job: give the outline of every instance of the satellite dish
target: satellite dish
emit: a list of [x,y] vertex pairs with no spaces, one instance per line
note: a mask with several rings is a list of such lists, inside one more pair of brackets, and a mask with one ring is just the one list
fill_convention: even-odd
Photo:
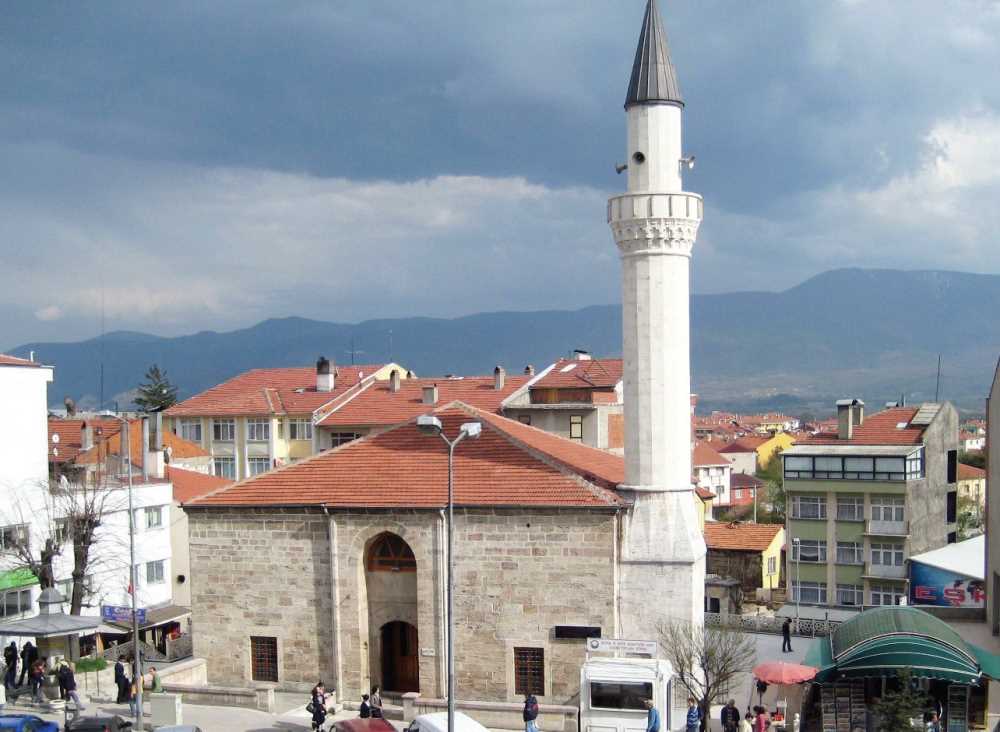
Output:
[[53,444],[57,444],[60,442],[60,438],[59,434],[54,434],[51,436],[51,440]]

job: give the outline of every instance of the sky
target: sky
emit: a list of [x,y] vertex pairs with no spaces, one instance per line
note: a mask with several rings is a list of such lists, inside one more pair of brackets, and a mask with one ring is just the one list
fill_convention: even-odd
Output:
[[[606,199],[625,188],[613,166],[625,158],[624,100],[645,0],[379,0],[45,3],[17,0],[5,6],[0,36],[0,350],[30,341],[77,340],[120,328],[168,335],[245,327],[263,319],[293,315],[343,322],[412,315],[453,316],[483,311],[575,308],[620,300],[619,264],[605,217]],[[659,0],[685,102],[685,150],[697,158],[684,186],[705,196],[705,216],[692,262],[693,291],[781,290],[827,269],[846,266],[1000,272],[1000,83],[1000,2],[982,0],[825,0],[746,3],[729,0]]]

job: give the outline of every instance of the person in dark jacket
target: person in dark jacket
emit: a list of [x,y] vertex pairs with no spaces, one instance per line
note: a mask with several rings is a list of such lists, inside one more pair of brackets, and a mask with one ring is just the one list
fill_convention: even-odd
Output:
[[75,673],[71,665],[63,660],[58,673],[61,688],[65,691],[67,701],[70,700],[75,704],[72,710],[74,718],[79,715],[80,712],[85,710],[86,706],[81,702],[77,692],[77,685],[75,679]]
[[740,713],[735,704],[735,699],[730,699],[728,703],[723,707],[720,716],[720,721],[722,726],[723,732],[737,732],[740,721]]
[[372,714],[371,707],[369,703],[369,698],[370,698],[368,694],[362,694],[362,702],[360,706],[360,718],[371,718]]
[[38,656],[37,650],[29,640],[23,647],[20,655],[22,668],[20,677],[17,684],[18,687],[22,686],[26,677],[30,677],[30,672],[32,664],[37,660]]
[[644,703],[647,709],[647,725],[646,732],[660,732],[660,719],[658,711],[651,699],[646,699]]
[[116,703],[120,704],[128,702],[128,694],[129,684],[125,672],[125,658],[122,654],[118,659],[114,667],[114,679],[117,689],[117,694]]
[[529,693],[525,697],[524,705],[522,714],[525,725],[525,732],[538,732],[537,721],[539,710],[537,699],[534,695]]
[[45,701],[43,690],[46,664],[46,659],[36,659],[32,664],[29,673],[29,682],[31,687],[32,699],[36,704],[43,704]]
[[325,688],[323,682],[319,681],[313,688],[311,694],[312,720],[312,730],[320,730],[326,719],[327,713]]
[[4,686],[9,689],[15,688],[17,677],[18,655],[16,644],[13,640],[4,650],[4,661],[6,665],[6,670],[4,678]]
[[782,638],[783,636],[782,652],[792,652],[791,641],[791,618],[786,618],[782,625]]

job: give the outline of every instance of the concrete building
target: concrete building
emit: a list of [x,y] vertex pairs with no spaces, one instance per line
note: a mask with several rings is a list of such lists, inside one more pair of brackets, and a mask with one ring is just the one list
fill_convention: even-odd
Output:
[[758,589],[769,591],[782,587],[782,552],[785,547],[785,528],[779,524],[762,524],[737,522],[727,523],[718,522],[706,525],[705,534],[707,549],[707,571],[712,574],[737,580],[745,594],[755,598]]
[[927,403],[917,407],[896,407],[865,417],[864,404],[856,399],[838,402],[838,433],[819,433],[783,452],[784,484],[787,499],[788,569],[791,602],[813,605],[858,608],[862,606],[896,604],[908,595],[906,562],[911,555],[929,551],[956,541],[958,422],[956,409],[949,403]]
[[729,461],[705,443],[699,441],[695,444],[692,454],[692,466],[698,486],[712,492],[714,496],[713,505],[717,507],[730,505],[732,501],[730,482],[732,468]]
[[621,454],[624,446],[622,359],[596,359],[583,352],[578,352],[573,359],[562,359],[543,371],[525,388],[505,401],[502,410],[504,415],[555,434],[580,441],[588,446],[614,450]]
[[969,465],[960,462],[958,466],[958,492],[959,498],[968,500],[980,513],[984,514],[986,506],[986,473],[984,469]]

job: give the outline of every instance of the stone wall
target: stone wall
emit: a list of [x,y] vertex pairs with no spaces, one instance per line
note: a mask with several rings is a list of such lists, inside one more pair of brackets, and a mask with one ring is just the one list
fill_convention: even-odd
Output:
[[[386,604],[375,618],[369,608],[364,556],[371,539],[388,530],[407,541],[418,563],[415,582],[421,694],[444,696],[444,520],[440,511],[332,511],[330,520],[321,512],[250,509],[190,509],[192,616],[196,656],[207,658],[210,684],[255,686],[250,674],[249,637],[254,634],[278,638],[280,688],[303,689],[321,678],[349,702],[380,680],[379,629],[370,625],[413,617],[391,617]],[[600,626],[607,637],[615,636],[614,590],[615,518],[609,511],[468,509],[456,511],[456,669],[458,698],[498,701],[515,701],[513,648],[524,646],[544,649],[545,699],[548,703],[572,703],[578,691],[580,664],[585,656],[583,640],[554,640],[554,625]],[[334,533],[335,572],[331,573],[329,532]]]

